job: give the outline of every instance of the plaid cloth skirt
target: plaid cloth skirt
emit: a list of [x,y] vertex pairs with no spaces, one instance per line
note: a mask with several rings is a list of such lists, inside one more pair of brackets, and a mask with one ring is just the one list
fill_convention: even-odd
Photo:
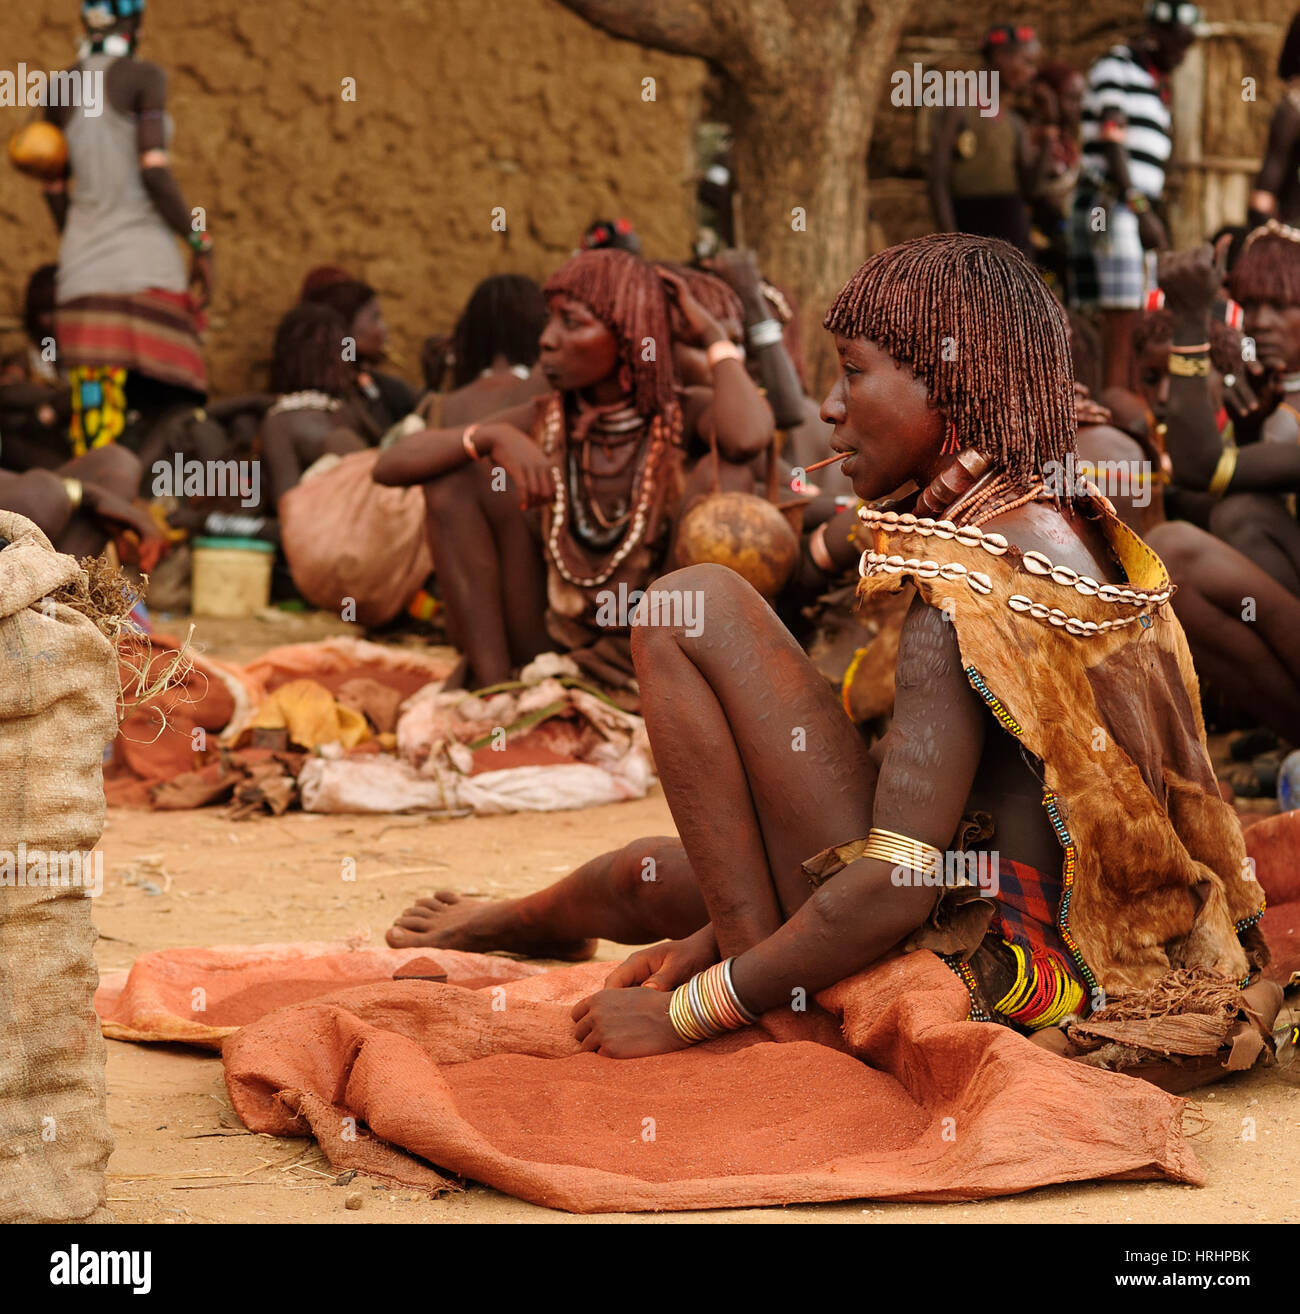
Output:
[[121,368],[201,393],[207,393],[206,371],[195,316],[188,295],[156,290],[126,295],[105,294],[82,297],[59,306],[56,312],[56,329],[60,362],[68,370],[83,367]]
[[1077,194],[1071,216],[1069,239],[1069,302],[1073,307],[1110,309],[1141,309],[1145,290],[1146,254],[1140,238],[1137,215],[1121,200],[1111,198],[1092,190],[1081,189]]

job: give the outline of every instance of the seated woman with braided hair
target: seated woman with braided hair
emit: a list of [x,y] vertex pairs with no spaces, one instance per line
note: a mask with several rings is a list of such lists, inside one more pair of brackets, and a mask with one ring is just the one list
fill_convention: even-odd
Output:
[[1169,440],[1175,475],[1184,486],[1209,491],[1215,502],[1209,521],[1213,534],[1180,519],[1155,527],[1146,537],[1166,561],[1178,588],[1173,603],[1202,676],[1228,706],[1292,744],[1300,744],[1300,599],[1296,592],[1300,536],[1293,513],[1278,494],[1300,490],[1300,444],[1267,431],[1284,395],[1286,353],[1296,351],[1300,330],[1300,240],[1263,227],[1234,270],[1233,280],[1247,313],[1246,327],[1257,344],[1258,361],[1242,361],[1228,391],[1234,408],[1239,446],[1225,445],[1216,423],[1207,348],[1211,309],[1226,252],[1206,247],[1162,256],[1160,278],[1173,319],[1168,384]]
[[[383,485],[423,485],[428,508],[428,534],[452,637],[463,653],[469,687],[493,686],[546,650],[568,651],[585,671],[622,697],[634,698],[626,615],[611,623],[606,600],[640,591],[665,568],[679,509],[694,493],[689,454],[715,443],[723,459],[742,463],[765,451],[772,435],[772,414],[744,369],[740,353],[675,272],[657,269],[624,250],[595,250],[575,254],[545,284],[549,315],[540,339],[540,365],[552,391],[478,423],[428,430],[402,438],[381,455],[372,477]],[[670,296],[693,340],[707,350],[714,387],[679,387],[673,372]],[[710,473],[699,463],[701,492]]]
[[1195,704],[1196,682],[1161,564],[1094,493],[1054,500],[1044,488],[1050,464],[1075,452],[1072,380],[1063,314],[1027,259],[997,239],[954,234],[925,237],[877,254],[847,283],[827,315],[842,369],[821,410],[864,508],[858,525],[833,524],[821,546],[833,564],[860,555],[863,591],[917,588],[900,640],[894,725],[876,750],[868,751],[834,694],[763,600],[733,572],[706,565],[671,573],[656,588],[699,591],[707,602],[700,634],[668,625],[633,629],[633,649],[655,760],[681,839],[647,839],[589,863],[543,893],[503,904],[435,897],[408,911],[388,934],[390,943],[591,954],[593,937],[658,944],[632,955],[573,1015],[584,1048],[619,1058],[668,1052],[790,1006],[892,954],[928,948],[941,955],[971,991],[971,1014],[1067,1043],[1055,1026],[1117,994],[1137,998],[1177,968],[1204,968],[1220,987],[1253,975],[1262,961],[1259,887],[1242,879],[1244,847],[1235,815],[1218,797]]

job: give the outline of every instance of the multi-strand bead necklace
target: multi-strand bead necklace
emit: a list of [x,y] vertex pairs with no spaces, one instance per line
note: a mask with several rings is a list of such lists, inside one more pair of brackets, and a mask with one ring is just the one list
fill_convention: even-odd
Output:
[[[644,538],[659,487],[657,477],[669,446],[680,439],[681,411],[675,405],[668,414],[655,415],[650,422],[648,435],[638,443],[631,436],[644,426],[644,420],[637,414],[635,426],[622,410],[604,414],[590,425],[582,443],[571,446],[565,443],[563,402],[559,396],[552,399],[545,418],[542,440],[543,451],[550,458],[555,491],[547,547],[548,557],[561,577],[577,588],[589,589],[606,583]],[[630,454],[619,470],[625,470],[639,447],[641,459],[628,502],[611,519],[598,511],[586,483],[591,473],[586,449],[587,441],[595,441],[610,451],[627,444]],[[595,574],[586,575],[570,560],[570,534],[566,532],[571,514],[576,532],[599,547],[610,546],[622,535],[621,542]],[[594,519],[602,528],[591,526]]]

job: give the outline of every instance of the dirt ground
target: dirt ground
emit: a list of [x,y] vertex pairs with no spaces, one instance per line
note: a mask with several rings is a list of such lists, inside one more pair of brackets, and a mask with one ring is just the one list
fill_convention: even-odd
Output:
[[[104,837],[105,889],[95,906],[100,971],[126,968],[141,952],[179,946],[366,937],[379,944],[392,919],[416,897],[442,887],[503,896],[528,892],[554,880],[591,854],[674,828],[662,792],[643,800],[575,813],[436,821],[409,816],[331,817],[297,813],[242,822],[228,821],[219,808],[187,813],[110,812]],[[314,1142],[249,1134],[230,1110],[219,1059],[203,1051],[108,1041],[109,1110],[118,1146],[109,1166],[108,1200],[118,1219],[128,1222],[556,1222],[581,1220],[524,1203],[479,1185],[440,1200],[358,1179],[341,1187]],[[685,1214],[599,1216],[587,1221],[978,1222],[1300,1222],[1300,1177],[1294,1172],[1300,1133],[1300,1091],[1269,1073],[1248,1073],[1196,1093],[1188,1118],[1209,1183],[1204,1189],[1158,1183],[1083,1184],[972,1204],[908,1205],[860,1202]],[[240,661],[275,643],[295,642],[346,627],[293,617],[269,625],[200,623],[199,635],[214,656]],[[342,857],[356,859],[356,882],[341,880]],[[617,961],[627,950],[602,942],[599,957]],[[363,1207],[348,1211],[345,1200],[359,1191]]]

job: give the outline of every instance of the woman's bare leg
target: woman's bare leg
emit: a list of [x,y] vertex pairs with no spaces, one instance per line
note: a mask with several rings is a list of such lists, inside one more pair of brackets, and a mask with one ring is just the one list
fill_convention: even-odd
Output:
[[622,849],[594,858],[557,883],[525,898],[499,901],[463,897],[452,891],[441,891],[406,910],[386,935],[393,947],[425,946],[478,952],[499,949],[545,957],[581,960],[593,955],[597,938],[630,945],[687,937],[707,922],[707,911],[679,839],[672,837],[655,837],[636,840]]
[[550,646],[545,629],[545,576],[539,552],[513,491],[493,491],[490,472],[483,465],[467,465],[425,485],[428,533],[443,602],[452,618],[470,668],[469,687],[483,687],[506,681],[511,670]]
[[[801,861],[830,846],[868,834],[877,767],[835,696],[768,605],[744,580],[724,567],[704,565],[679,570],[657,581],[647,597],[695,594],[699,625],[641,625],[633,629],[633,654],[658,771],[690,864],[698,881],[722,953],[735,955],[774,932],[811,894]],[[661,603],[658,616],[672,615]]]
[[21,474],[0,470],[0,508],[19,514],[32,521],[56,546],[75,518],[71,510],[66,491],[58,475],[48,470],[31,470]]
[[1215,536],[1259,566],[1293,595],[1300,596],[1300,527],[1279,497],[1263,494],[1238,494],[1225,498],[1210,514],[1210,530]]
[[1147,535],[1150,546],[1161,556],[1178,588],[1173,600],[1174,610],[1185,629],[1197,668],[1231,704],[1294,743],[1300,743],[1300,653],[1295,636],[1300,633],[1300,602],[1257,564],[1212,536],[1184,522],[1170,522]]
[[558,957],[590,957],[595,937],[633,944],[684,938],[712,919],[724,952],[737,952],[776,929],[811,893],[800,863],[828,846],[867,834],[877,767],[828,686],[758,594],[731,571],[707,565],[673,573],[651,590],[703,589],[702,624],[694,637],[671,625],[634,630],[634,653],[658,769],[683,839],[644,839],[593,860],[553,886],[527,898],[500,902],[466,900],[445,891],[410,908],[388,933],[388,943],[475,950],[504,949]]

